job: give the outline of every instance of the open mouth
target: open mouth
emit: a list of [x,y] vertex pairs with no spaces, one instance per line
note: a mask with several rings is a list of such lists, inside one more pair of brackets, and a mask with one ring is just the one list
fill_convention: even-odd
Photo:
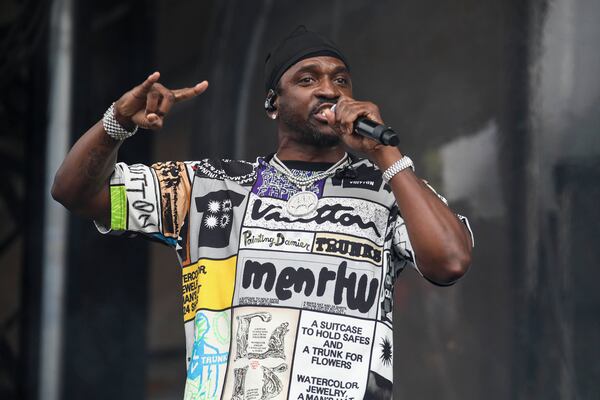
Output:
[[314,117],[319,121],[324,123],[328,123],[328,121],[325,114],[325,111],[331,109],[334,105],[334,103],[324,103],[319,106],[316,109],[313,113]]

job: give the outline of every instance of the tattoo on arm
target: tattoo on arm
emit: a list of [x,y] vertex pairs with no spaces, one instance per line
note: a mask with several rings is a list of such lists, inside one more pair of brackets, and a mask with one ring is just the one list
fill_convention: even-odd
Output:
[[[96,192],[106,181],[112,173],[116,159],[117,152],[112,139],[107,136],[101,146],[96,146],[90,149],[83,165],[83,172],[86,179],[85,180],[88,184],[85,191],[89,194]],[[107,143],[107,141],[112,141],[113,143]]]

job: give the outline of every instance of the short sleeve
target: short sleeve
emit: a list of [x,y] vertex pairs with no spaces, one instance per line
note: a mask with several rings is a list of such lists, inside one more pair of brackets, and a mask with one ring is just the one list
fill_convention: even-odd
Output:
[[[420,271],[416,261],[416,257],[410,240],[404,219],[398,214],[393,229],[392,250],[392,262],[394,270],[394,276],[397,277],[404,268],[409,267],[414,268],[422,277],[423,275],[421,271]],[[468,219],[462,215],[456,214],[457,218],[464,224],[470,236],[472,246],[474,246],[474,237]],[[423,182],[448,206],[447,200],[439,194],[425,181]]]
[[128,165],[124,163],[117,163],[110,180],[110,227],[101,226],[96,221],[96,226],[101,233],[140,235],[157,240],[174,247],[189,210],[191,186],[191,166],[185,162],[163,162],[148,166],[141,164]]

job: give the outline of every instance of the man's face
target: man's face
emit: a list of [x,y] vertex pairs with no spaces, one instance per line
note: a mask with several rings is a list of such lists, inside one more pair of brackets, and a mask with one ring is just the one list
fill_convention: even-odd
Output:
[[280,79],[277,104],[277,110],[280,123],[280,129],[284,132],[292,135],[301,143],[322,147],[328,147],[336,145],[340,142],[339,138],[328,124],[326,118],[321,114],[323,110],[335,104],[341,95],[352,97],[352,85],[350,75],[344,63],[338,58],[326,56],[303,59],[287,70]]

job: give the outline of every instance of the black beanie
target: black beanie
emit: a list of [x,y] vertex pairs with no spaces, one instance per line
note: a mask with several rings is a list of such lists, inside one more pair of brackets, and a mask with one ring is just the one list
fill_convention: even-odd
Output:
[[272,51],[267,57],[265,63],[265,90],[274,89],[282,75],[292,66],[296,63],[307,58],[319,56],[331,56],[342,60],[349,70],[349,65],[346,59],[341,52],[332,41],[314,32],[308,31],[304,25],[299,26]]

